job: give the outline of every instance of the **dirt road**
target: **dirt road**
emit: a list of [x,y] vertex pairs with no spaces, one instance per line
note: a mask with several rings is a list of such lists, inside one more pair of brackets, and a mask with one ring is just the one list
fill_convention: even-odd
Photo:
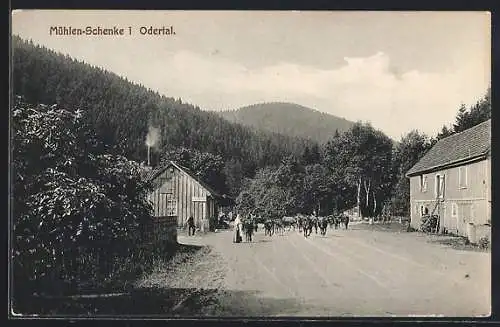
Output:
[[260,229],[252,243],[232,244],[232,231],[223,231],[200,237],[179,236],[179,243],[195,245],[209,245],[212,251],[211,263],[217,257],[217,271],[203,271],[204,277],[192,275],[186,279],[209,280],[216,274],[221,283],[215,303],[206,314],[228,316],[406,316],[410,315],[465,316],[489,315],[490,309],[490,253],[457,250],[443,245],[428,243],[426,236],[415,233],[398,233],[370,230],[354,225],[348,230],[329,229],[326,237],[313,233],[307,240],[297,231],[291,231],[282,236],[266,236]]

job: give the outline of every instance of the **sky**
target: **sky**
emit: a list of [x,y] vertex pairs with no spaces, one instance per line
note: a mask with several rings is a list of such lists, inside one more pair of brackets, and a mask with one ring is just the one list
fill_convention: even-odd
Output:
[[[205,110],[229,110],[256,103],[279,101],[295,103],[351,120],[368,122],[396,140],[414,128],[433,137],[446,124],[452,124],[460,104],[471,105],[482,97],[491,81],[491,20],[488,12],[430,12],[306,11],[171,11],[22,10],[13,12],[11,20],[11,33],[96,66],[102,67],[170,97],[180,98]],[[50,28],[58,26],[81,28],[125,28],[124,36],[51,35]],[[151,26],[157,28],[172,26],[175,35],[142,35],[139,28]]]

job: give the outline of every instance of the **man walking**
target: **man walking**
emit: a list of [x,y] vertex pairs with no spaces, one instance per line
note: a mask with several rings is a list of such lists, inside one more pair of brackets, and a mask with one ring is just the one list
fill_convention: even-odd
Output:
[[[188,236],[194,236],[195,234],[195,227],[193,215],[188,218]],[[191,233],[192,230],[192,235]]]

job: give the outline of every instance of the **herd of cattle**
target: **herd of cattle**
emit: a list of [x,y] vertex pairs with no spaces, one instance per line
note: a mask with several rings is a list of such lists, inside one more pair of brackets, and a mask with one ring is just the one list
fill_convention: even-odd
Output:
[[[336,216],[333,215],[324,217],[310,216],[301,215],[294,217],[286,217],[264,220],[264,228],[266,236],[279,235],[284,235],[285,231],[297,230],[304,235],[305,238],[309,237],[314,230],[317,235],[318,231],[318,228],[321,235],[326,235],[328,227],[338,229],[342,225],[348,230],[349,216],[343,214]],[[242,228],[247,242],[251,242],[253,234],[258,230],[257,219],[244,219],[242,222]]]

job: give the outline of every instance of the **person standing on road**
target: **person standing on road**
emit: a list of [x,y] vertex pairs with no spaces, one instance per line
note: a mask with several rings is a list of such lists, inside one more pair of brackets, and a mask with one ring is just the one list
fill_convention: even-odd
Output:
[[235,242],[238,243],[241,241],[242,235],[241,237],[242,231],[242,220],[240,214],[238,214],[235,219],[234,221],[235,235]]
[[[195,227],[193,215],[188,218],[188,236],[195,235]],[[191,233],[192,230],[192,235]]]

